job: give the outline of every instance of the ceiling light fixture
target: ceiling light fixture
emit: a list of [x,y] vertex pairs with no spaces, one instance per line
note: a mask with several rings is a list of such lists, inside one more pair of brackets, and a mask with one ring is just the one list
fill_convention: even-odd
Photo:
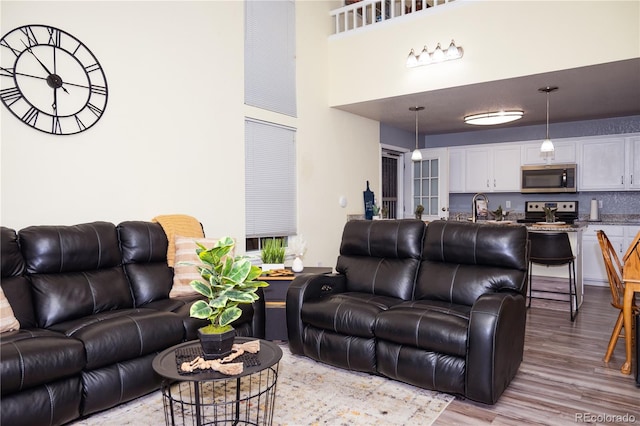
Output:
[[500,111],[477,114],[470,115],[464,117],[464,121],[466,124],[477,125],[493,125],[502,124],[514,121],[520,119],[524,115],[523,111],[515,110],[508,110],[506,111]]
[[446,50],[442,50],[440,43],[438,43],[436,49],[430,53],[425,45],[422,51],[418,56],[412,48],[410,52],[405,65],[410,68],[444,62],[451,60],[460,59],[464,53],[463,47],[456,46],[454,41],[452,40],[449,46]]
[[415,145],[415,149],[412,153],[411,160],[415,162],[422,161],[422,155],[419,149],[418,144],[418,112],[424,110],[426,107],[418,106],[408,108],[411,111],[415,111]]
[[548,87],[538,89],[539,92],[547,93],[546,102],[546,139],[542,143],[541,148],[540,146],[540,151],[546,153],[554,151],[554,146],[549,136],[549,95],[550,93],[558,90],[558,87],[554,86],[552,87],[546,86]]

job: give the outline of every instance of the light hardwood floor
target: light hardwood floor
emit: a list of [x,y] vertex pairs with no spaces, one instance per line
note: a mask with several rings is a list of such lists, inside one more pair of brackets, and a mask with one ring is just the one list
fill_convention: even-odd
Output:
[[635,375],[624,375],[619,372],[624,359],[624,341],[620,338],[610,363],[603,363],[603,358],[618,311],[610,305],[611,296],[608,287],[585,286],[584,302],[574,323],[569,320],[568,302],[533,301],[527,317],[524,358],[517,375],[495,405],[491,406],[477,403],[457,397],[438,418],[434,425],[520,425],[524,424],[573,425],[584,423],[595,424],[640,424],[640,389],[635,384]]

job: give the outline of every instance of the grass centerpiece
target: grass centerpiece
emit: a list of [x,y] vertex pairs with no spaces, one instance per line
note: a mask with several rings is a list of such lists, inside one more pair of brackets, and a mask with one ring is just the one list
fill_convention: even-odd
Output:
[[261,255],[261,259],[263,263],[262,270],[264,271],[284,268],[284,261],[286,249],[282,238],[271,238],[263,240]]
[[198,333],[207,359],[221,358],[231,353],[235,331],[230,323],[241,317],[242,311],[237,305],[253,303],[259,299],[258,288],[268,286],[267,282],[255,280],[262,274],[261,268],[253,265],[246,257],[230,255],[235,245],[234,239],[227,237],[222,237],[210,250],[198,242],[196,252],[202,264],[196,266],[203,280],[193,280],[190,285],[208,300],[199,300],[193,303],[190,309],[190,317],[209,320],[210,324],[199,329]]

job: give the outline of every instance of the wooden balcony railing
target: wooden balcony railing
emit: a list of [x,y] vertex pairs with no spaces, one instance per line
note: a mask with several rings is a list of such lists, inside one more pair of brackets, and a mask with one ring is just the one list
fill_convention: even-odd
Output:
[[347,32],[362,28],[412,13],[425,12],[430,8],[445,4],[455,0],[344,0],[344,6],[334,10],[330,13],[334,21],[334,34],[338,34]]

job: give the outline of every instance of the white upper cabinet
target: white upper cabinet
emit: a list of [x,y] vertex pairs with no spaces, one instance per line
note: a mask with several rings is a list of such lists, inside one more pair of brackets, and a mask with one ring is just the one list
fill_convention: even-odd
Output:
[[465,156],[466,148],[449,148],[449,191],[453,193],[465,193]]
[[615,136],[582,141],[578,144],[580,161],[578,170],[580,191],[593,191],[614,190],[619,191],[640,189],[637,175],[640,165],[640,161],[637,157],[640,153],[640,137],[627,137]]
[[554,141],[554,151],[550,153],[544,153],[540,152],[541,141],[533,143],[526,143],[522,145],[522,165],[548,164],[557,164],[576,163],[576,142],[572,140],[573,141]]
[[467,148],[465,154],[465,192],[516,192],[520,191],[520,180],[521,148],[521,144],[504,144],[502,145],[496,145],[471,148]]
[[627,139],[626,143],[628,164],[628,181],[627,188],[635,190],[640,190],[640,136],[636,136]]

